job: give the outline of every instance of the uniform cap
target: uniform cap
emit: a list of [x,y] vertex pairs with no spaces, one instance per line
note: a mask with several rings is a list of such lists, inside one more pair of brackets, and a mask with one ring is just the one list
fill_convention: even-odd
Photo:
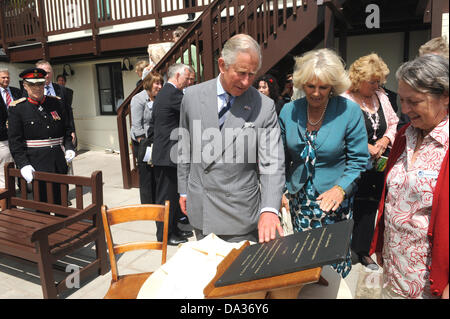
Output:
[[46,71],[40,68],[33,67],[25,70],[21,73],[19,75],[22,79],[28,82],[34,83],[45,82],[45,77],[48,73]]

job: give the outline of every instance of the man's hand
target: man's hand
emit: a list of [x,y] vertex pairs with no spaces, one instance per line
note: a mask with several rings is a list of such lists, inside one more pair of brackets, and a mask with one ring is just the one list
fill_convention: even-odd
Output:
[[279,236],[284,236],[283,230],[280,223],[279,217],[275,213],[271,212],[263,212],[260,216],[258,224],[259,243],[268,242],[276,238],[276,230],[281,235]]
[[31,183],[31,182],[33,179],[33,173],[35,170],[31,165],[27,165],[20,169],[20,171],[22,176],[27,182],[27,183]]
[[186,202],[187,198],[186,196],[180,196],[179,201],[179,203],[182,213],[186,215],[187,216],[186,206]]
[[68,164],[69,163],[74,159],[74,158],[76,154],[75,153],[73,150],[67,150],[65,153],[65,158]]

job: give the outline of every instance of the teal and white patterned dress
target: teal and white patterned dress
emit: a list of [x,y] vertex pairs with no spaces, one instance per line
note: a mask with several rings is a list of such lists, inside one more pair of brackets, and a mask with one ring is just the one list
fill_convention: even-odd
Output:
[[[305,162],[308,177],[306,182],[301,190],[295,194],[287,194],[289,200],[293,226],[295,232],[299,232],[311,229],[319,228],[325,225],[334,223],[352,218],[352,214],[353,198],[346,198],[335,212],[331,211],[327,213],[320,209],[320,202],[315,201],[319,194],[314,186],[312,179],[314,173],[316,156],[315,151],[315,140],[317,136],[317,131],[306,131],[306,135],[307,143],[301,155]],[[350,247],[346,260],[338,264],[331,265],[344,279],[351,270],[352,265]]]

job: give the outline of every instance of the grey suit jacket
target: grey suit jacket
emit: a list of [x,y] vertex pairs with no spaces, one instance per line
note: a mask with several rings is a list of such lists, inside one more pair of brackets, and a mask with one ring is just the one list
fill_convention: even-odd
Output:
[[150,123],[152,116],[152,111],[147,105],[149,98],[147,92],[143,90],[132,98],[130,105],[130,109],[132,121],[130,132],[131,138],[136,142],[138,137],[147,137],[147,133]]
[[236,97],[221,131],[218,125],[217,78],[187,89],[181,105],[178,157],[178,193],[187,195],[187,211],[190,222],[195,228],[203,230],[204,234],[214,233],[218,235],[237,235],[246,234],[256,229],[261,208],[269,207],[277,209],[280,207],[282,192],[285,184],[284,165],[284,154],[274,102],[251,86],[243,95]]

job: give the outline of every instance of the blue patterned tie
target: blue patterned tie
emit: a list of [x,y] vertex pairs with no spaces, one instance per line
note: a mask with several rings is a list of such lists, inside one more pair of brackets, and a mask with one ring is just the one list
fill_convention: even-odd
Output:
[[226,104],[222,106],[221,110],[220,110],[218,115],[219,121],[219,127],[221,130],[223,126],[226,118],[226,113],[230,110],[231,106],[231,101],[232,97],[227,93],[225,93],[225,98]]

